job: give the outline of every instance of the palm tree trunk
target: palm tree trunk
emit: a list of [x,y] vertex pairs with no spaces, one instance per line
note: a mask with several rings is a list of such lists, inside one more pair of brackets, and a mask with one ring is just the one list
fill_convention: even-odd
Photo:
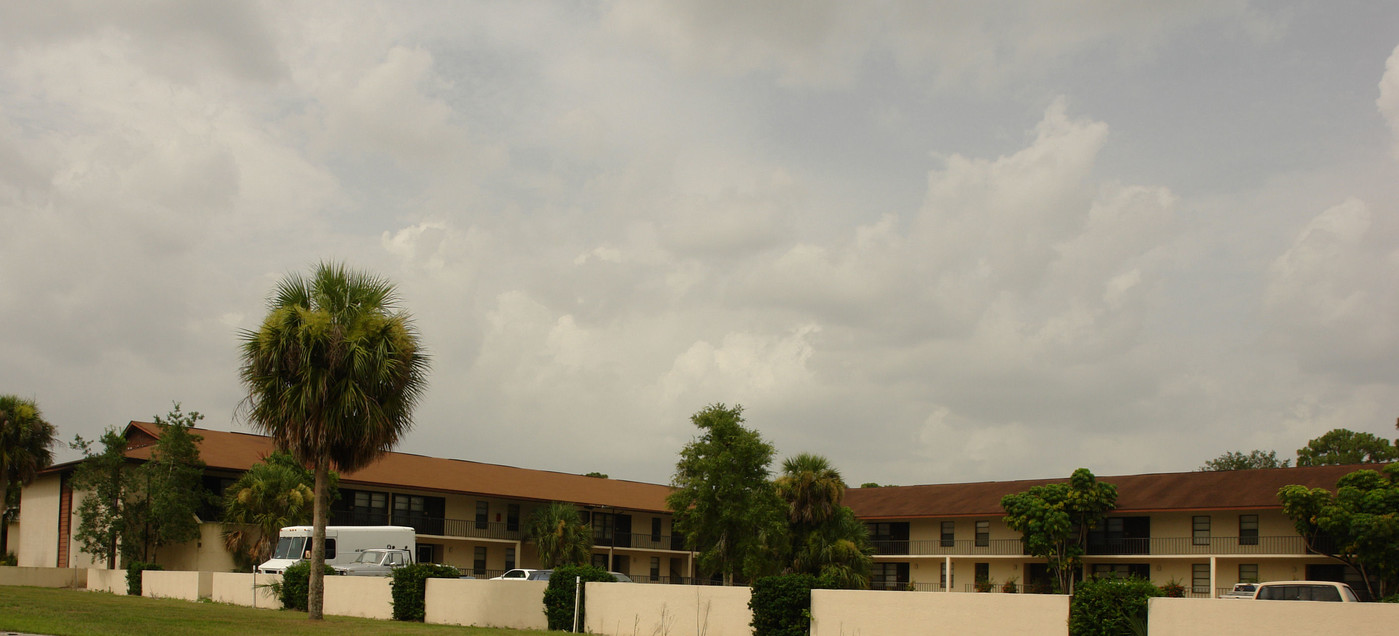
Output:
[[313,512],[313,546],[308,584],[308,619],[313,620],[323,620],[324,590],[324,577],[326,525],[326,500],[328,460],[323,457],[317,460],[314,472],[315,478]]

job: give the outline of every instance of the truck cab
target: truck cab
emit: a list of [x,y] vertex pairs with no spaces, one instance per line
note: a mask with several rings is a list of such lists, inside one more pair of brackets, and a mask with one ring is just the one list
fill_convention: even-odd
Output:
[[345,565],[333,566],[337,574],[349,576],[391,576],[394,570],[413,563],[413,555],[409,550],[403,549],[375,548],[361,551],[355,561]]

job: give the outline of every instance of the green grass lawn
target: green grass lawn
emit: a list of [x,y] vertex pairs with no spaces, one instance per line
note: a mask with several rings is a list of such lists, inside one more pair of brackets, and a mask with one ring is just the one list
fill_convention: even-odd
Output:
[[333,634],[339,636],[348,632],[392,635],[405,634],[465,634],[471,636],[520,636],[549,634],[544,631],[460,627],[330,616],[319,622],[308,621],[306,612],[260,609],[215,603],[122,596],[102,592],[14,586],[0,587],[0,630],[60,635],[112,634],[150,636],[195,634],[220,635]]

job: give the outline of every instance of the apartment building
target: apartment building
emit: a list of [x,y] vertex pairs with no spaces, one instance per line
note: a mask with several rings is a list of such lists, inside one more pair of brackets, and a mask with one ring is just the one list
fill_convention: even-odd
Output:
[[[390,452],[363,470],[339,475],[339,498],[332,510],[331,525],[404,525],[416,528],[418,556],[420,561],[450,564],[479,578],[494,576],[514,567],[538,567],[534,545],[524,536],[525,524],[535,508],[556,500],[576,504],[594,533],[593,564],[624,573],[639,581],[682,582],[692,576],[692,556],[672,534],[671,517],[665,506],[668,486]],[[83,553],[75,536],[74,512],[81,495],[67,485],[77,462],[52,467],[24,490],[18,527],[11,530],[11,546],[23,566],[102,567],[91,555]],[[201,437],[200,456],[207,466],[205,484],[219,494],[245,471],[274,451],[269,437],[196,428]],[[224,549],[217,505],[203,512],[202,538],[190,544],[161,549],[158,560],[169,569],[228,571],[234,569],[233,557]],[[159,432],[154,424],[132,421],[124,431],[131,461],[148,460]]]
[[[1118,506],[1099,527],[1090,532],[1082,576],[1139,576],[1160,584],[1174,580],[1184,585],[1189,596],[1214,597],[1241,581],[1300,579],[1347,581],[1355,575],[1332,559],[1309,552],[1283,511],[1275,493],[1287,484],[1334,489],[1338,478],[1367,466],[1354,465],[1218,472],[1169,473],[1098,477],[1118,488]],[[1019,533],[1005,526],[1000,498],[1037,486],[1067,480],[1022,480],[1018,481],[849,489],[844,500],[867,525],[876,550],[874,588],[940,591],[1000,591],[1007,581],[1015,581],[1018,592],[1047,590],[1051,579],[1043,560],[1025,555]]]

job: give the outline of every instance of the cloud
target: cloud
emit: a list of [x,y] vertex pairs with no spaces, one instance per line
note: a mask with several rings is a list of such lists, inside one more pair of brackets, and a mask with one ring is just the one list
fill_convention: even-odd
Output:
[[1379,83],[1380,94],[1376,102],[1379,111],[1386,121],[1395,139],[1394,154],[1399,158],[1399,47],[1396,47],[1386,62],[1385,71]]

